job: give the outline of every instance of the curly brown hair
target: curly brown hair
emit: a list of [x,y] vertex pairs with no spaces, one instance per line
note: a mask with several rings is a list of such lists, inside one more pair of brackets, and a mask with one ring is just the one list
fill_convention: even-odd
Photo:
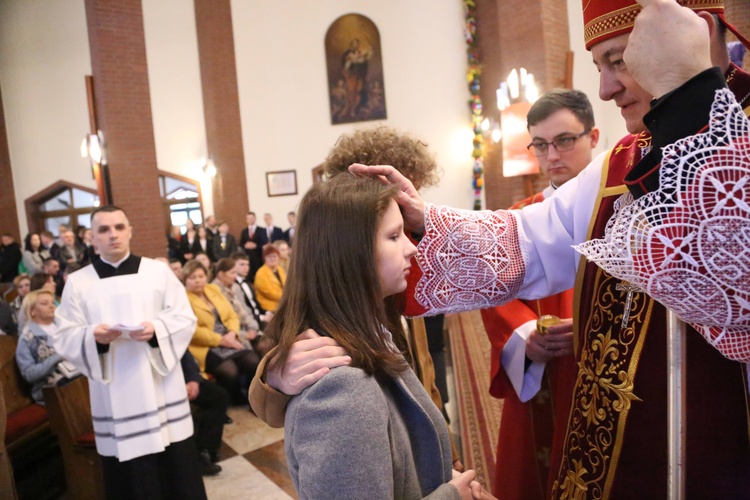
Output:
[[360,163],[368,165],[391,165],[411,181],[418,189],[433,186],[439,182],[441,173],[433,155],[429,150],[426,143],[406,133],[400,132],[392,128],[383,126],[377,128],[357,130],[349,134],[342,135],[338,140],[323,163],[324,174],[329,178],[346,171],[351,163]]

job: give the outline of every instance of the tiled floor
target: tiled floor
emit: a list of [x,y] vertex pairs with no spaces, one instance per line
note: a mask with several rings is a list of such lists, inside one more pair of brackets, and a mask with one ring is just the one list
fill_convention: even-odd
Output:
[[[232,407],[228,412],[234,423],[224,426],[223,445],[219,453],[222,472],[216,476],[203,478],[209,500],[255,499],[259,500],[296,499],[297,496],[288,473],[283,444],[283,429],[272,429],[261,421],[244,407]],[[456,440],[458,433],[457,414],[451,400],[446,406],[451,421],[450,430]],[[453,389],[452,370],[448,366],[448,385],[452,400],[455,400]]]
[[208,499],[266,499],[271,500],[297,498],[296,494],[287,470],[283,444],[283,429],[272,429],[262,422],[245,407],[234,407],[229,409],[228,415],[233,419],[233,423],[224,426],[223,445],[219,454],[222,471],[218,476],[204,478]]

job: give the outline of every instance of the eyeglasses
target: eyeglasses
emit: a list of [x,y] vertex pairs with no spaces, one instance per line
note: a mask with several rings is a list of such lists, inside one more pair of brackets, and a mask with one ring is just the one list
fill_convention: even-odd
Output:
[[575,147],[576,140],[585,135],[590,133],[591,129],[587,129],[577,135],[565,136],[557,138],[550,142],[540,141],[532,141],[527,147],[528,150],[537,157],[541,157],[546,156],[550,145],[552,145],[558,153],[570,151]]

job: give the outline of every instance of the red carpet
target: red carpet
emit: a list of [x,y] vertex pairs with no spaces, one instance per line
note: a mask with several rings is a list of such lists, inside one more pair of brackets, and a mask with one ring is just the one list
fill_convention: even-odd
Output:
[[465,466],[476,471],[478,481],[490,491],[494,480],[495,454],[499,430],[502,401],[489,396],[490,346],[478,310],[447,316],[457,397],[461,442],[461,452]]

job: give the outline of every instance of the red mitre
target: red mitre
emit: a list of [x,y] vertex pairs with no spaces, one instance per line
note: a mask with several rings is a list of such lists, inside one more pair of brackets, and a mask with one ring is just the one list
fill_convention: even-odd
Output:
[[[583,0],[584,34],[586,49],[590,50],[593,45],[607,39],[631,32],[635,19],[641,8],[635,0]],[[728,23],[724,17],[724,9],[723,0],[677,0],[679,4],[690,8],[695,11],[705,11],[713,14],[717,14],[726,26],[744,45],[750,49],[750,41],[740,34],[735,27]]]

